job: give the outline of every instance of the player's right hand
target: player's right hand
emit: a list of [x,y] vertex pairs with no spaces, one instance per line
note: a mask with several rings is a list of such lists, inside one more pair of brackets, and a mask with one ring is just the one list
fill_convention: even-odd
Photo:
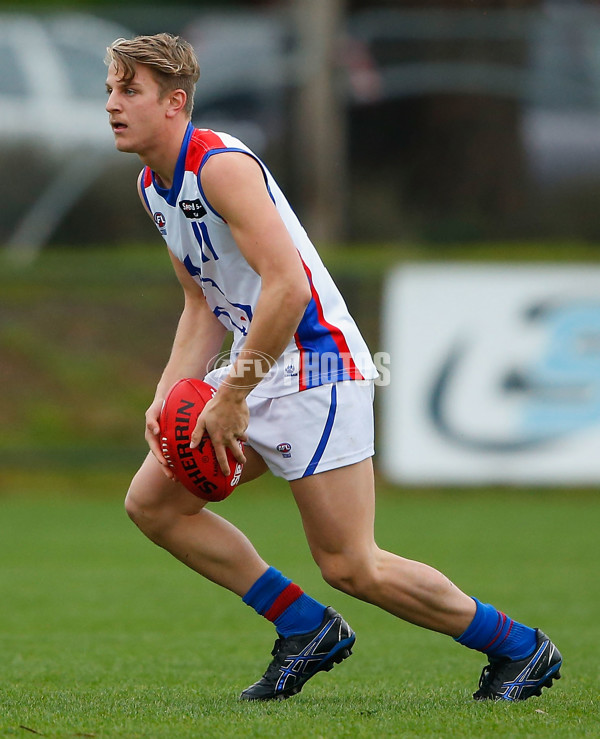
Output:
[[226,477],[231,473],[227,456],[227,449],[229,448],[235,460],[242,465],[247,461],[240,445],[240,441],[247,441],[246,431],[249,419],[249,413],[247,403],[244,396],[227,393],[227,389],[222,386],[212,399],[207,402],[199,416],[194,430],[191,436],[190,448],[197,447],[206,431],[210,437],[221,471]]
[[162,453],[160,442],[160,431],[159,420],[162,407],[164,402],[162,398],[156,398],[147,410],[145,414],[145,438],[149,446],[151,451],[159,463],[164,474],[170,479],[174,480],[175,477]]

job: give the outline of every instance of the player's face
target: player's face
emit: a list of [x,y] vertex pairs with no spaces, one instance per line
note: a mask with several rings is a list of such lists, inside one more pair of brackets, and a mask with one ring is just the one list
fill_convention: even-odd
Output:
[[106,109],[109,114],[109,122],[114,133],[116,147],[119,151],[136,153],[141,156],[160,139],[161,128],[164,123],[164,112],[166,101],[160,99],[158,85],[149,68],[142,64],[137,66],[133,79],[126,83],[118,75],[115,67],[112,63],[109,68],[106,83],[108,98]]

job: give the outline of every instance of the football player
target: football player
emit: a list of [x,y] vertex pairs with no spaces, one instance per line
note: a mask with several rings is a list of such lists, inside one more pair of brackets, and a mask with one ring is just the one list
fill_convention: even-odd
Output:
[[[307,680],[349,656],[356,636],[341,614],[314,599],[259,555],[247,537],[176,482],[160,449],[158,420],[165,394],[182,377],[201,377],[217,390],[200,415],[190,443],[196,446],[205,432],[209,434],[224,472],[228,472],[227,448],[243,466],[242,484],[268,470],[288,481],[300,513],[312,555],[328,584],[416,625],[443,633],[489,657],[475,699],[524,700],[559,678],[562,657],[548,637],[461,591],[438,570],[379,548],[374,539],[373,413],[372,402],[376,369],[358,329],[314,247],[265,164],[241,142],[228,134],[193,127],[190,117],[199,69],[193,49],[182,38],[160,34],[117,40],[108,48],[107,109],[117,150],[137,154],[144,165],[137,184],[141,201],[165,241],[185,298],[171,353],[146,416],[146,437],[151,450],[132,482],[125,501],[128,515],[149,538],[203,576],[237,594],[248,605],[275,625],[277,636],[272,660],[263,676],[240,694],[243,700],[283,699],[299,692]],[[230,364],[212,367],[227,331],[234,333]]]

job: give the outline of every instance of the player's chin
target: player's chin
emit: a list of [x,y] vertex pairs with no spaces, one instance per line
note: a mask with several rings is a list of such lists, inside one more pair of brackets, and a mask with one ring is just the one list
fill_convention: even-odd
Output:
[[121,152],[126,153],[137,153],[137,148],[134,143],[130,140],[128,140],[119,134],[115,134],[114,139],[116,149]]

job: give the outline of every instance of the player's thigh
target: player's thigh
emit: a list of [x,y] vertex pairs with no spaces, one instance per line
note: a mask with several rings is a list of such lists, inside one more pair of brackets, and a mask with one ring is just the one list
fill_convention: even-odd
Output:
[[268,467],[265,461],[259,453],[250,446],[246,444],[244,448],[244,454],[246,458],[246,462],[243,466],[242,473],[240,479],[240,485],[255,479],[268,470]]
[[356,463],[292,481],[290,485],[300,512],[308,542],[314,557],[318,561],[324,556],[329,555],[364,556],[372,551],[374,544],[374,524],[375,502],[373,469],[371,457]]
[[[206,505],[205,501],[193,495],[181,484],[165,475],[160,464],[150,451],[132,481],[126,497],[126,507],[131,512],[140,507],[147,509],[158,508],[169,508],[185,515],[191,515],[198,512]],[[259,454],[252,447],[246,446],[245,455],[247,460],[242,473],[240,484],[247,482],[259,476],[267,470],[267,465]]]

